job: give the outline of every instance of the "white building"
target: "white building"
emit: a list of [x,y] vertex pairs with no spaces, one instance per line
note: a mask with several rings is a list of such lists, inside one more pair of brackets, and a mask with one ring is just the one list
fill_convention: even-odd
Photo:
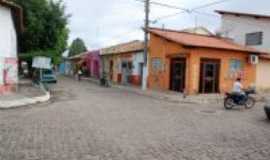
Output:
[[263,50],[267,50],[270,51],[270,15],[264,15],[245,13],[234,12],[226,11],[222,11],[218,10],[216,12],[222,15],[222,23],[221,27],[220,32],[222,36],[230,38],[234,40],[235,42],[252,47]]
[[17,62],[18,64],[17,53],[18,48],[17,45],[17,33],[21,32],[23,28],[22,25],[22,9],[18,6],[11,2],[4,0],[0,0],[0,94],[6,91],[11,90],[18,81],[18,67]]
[[202,26],[198,26],[200,27],[187,28],[180,31],[190,33],[204,35],[210,36],[214,35],[211,31],[206,28]]
[[[222,15],[222,22],[220,32],[221,36],[232,39],[234,41],[240,44],[255,48],[266,52],[270,53],[270,15],[261,15],[257,14],[243,13],[227,11],[222,11],[218,10],[216,12]],[[265,90],[270,90],[270,55],[265,55],[260,57],[258,65],[257,63],[256,78],[256,84],[255,84],[258,89]]]

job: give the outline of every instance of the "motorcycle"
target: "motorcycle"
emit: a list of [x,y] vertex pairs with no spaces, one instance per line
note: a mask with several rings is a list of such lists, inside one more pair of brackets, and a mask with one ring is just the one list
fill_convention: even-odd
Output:
[[231,109],[237,106],[245,106],[246,109],[249,109],[255,106],[256,100],[254,98],[249,95],[253,94],[257,94],[256,93],[254,89],[247,89],[249,90],[244,90],[244,95],[239,95],[239,93],[226,93],[226,95],[224,101],[224,105],[225,109]]
[[107,77],[107,74],[105,73],[103,73],[102,78],[100,80],[100,85],[104,87],[109,88],[111,86],[109,81]]

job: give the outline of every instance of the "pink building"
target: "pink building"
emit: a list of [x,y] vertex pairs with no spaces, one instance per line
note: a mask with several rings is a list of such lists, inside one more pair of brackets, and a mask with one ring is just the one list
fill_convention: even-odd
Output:
[[96,78],[100,78],[101,64],[100,51],[98,50],[94,50],[96,51],[90,51],[86,53],[83,57],[84,64],[88,71],[90,76]]

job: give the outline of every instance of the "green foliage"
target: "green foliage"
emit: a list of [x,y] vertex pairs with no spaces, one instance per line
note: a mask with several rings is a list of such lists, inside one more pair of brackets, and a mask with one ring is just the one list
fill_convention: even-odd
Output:
[[[42,54],[42,55],[50,57],[53,56],[53,60],[54,59],[59,59],[64,51],[67,47],[67,42],[69,31],[67,27],[69,15],[66,15],[65,10],[65,6],[61,0],[58,1],[54,0],[12,0],[16,3],[23,7],[24,15],[24,23],[26,30],[21,36],[19,43],[22,54],[20,57],[28,57],[32,55]],[[58,60],[54,60],[55,64]]]
[[20,61],[21,60],[26,61],[31,63],[31,62],[33,58],[34,57],[39,56],[43,56],[47,57],[52,58],[52,62],[55,64],[57,64],[61,63],[61,57],[59,57],[57,52],[54,50],[45,50],[47,51],[43,50],[43,51],[41,50],[39,51],[35,51],[27,53],[21,54],[19,54]]
[[84,52],[88,50],[87,49],[83,40],[79,38],[78,38],[74,40],[71,45],[69,51],[69,56],[73,56]]

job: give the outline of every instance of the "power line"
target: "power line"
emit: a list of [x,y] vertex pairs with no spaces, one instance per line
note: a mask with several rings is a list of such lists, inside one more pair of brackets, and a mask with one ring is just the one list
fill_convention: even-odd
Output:
[[227,2],[227,1],[231,1],[229,0],[219,0],[221,1],[217,1],[210,3],[199,6],[192,9],[190,10],[192,11],[201,9],[210,7],[211,6],[216,5]]
[[159,21],[165,19],[166,19],[177,16],[178,15],[185,13],[189,13],[188,12],[182,11],[180,12],[179,12],[172,14],[158,17],[153,20],[152,21],[152,22],[157,23],[157,21]]
[[[162,3],[154,2],[152,0],[151,4],[155,4],[158,3],[158,4],[168,8],[170,8],[182,10],[183,11],[172,14],[159,17],[155,18],[154,22],[165,19],[170,18],[176,16],[180,14],[186,13],[191,14],[191,13],[201,9],[210,7],[211,6],[216,5],[227,2],[227,1],[231,1],[229,0],[221,0],[217,1],[209,3],[199,6],[195,7],[191,9],[184,8],[182,7],[180,8],[177,6],[170,5]],[[146,0],[136,0],[135,1],[143,2]]]
[[[216,14],[209,13],[200,11],[194,11],[195,15],[197,12],[197,14],[209,17],[210,18],[217,18],[215,19],[219,18],[220,20],[220,16]],[[255,27],[253,26],[258,26],[258,24],[251,22],[245,22],[245,25],[251,26]],[[236,22],[238,21],[227,19],[225,21],[232,22]],[[261,24],[261,26],[268,27],[270,26],[266,24]]]
[[[163,3],[151,1],[150,0],[150,4],[157,5],[157,6],[166,7],[167,8],[181,10],[186,11],[189,9],[186,9],[186,8],[173,5]],[[145,0],[134,0],[136,1],[145,3],[147,1]]]
[[[186,13],[191,14],[193,12],[207,16],[218,17],[218,15],[208,13],[197,11],[197,10],[209,7],[213,5],[215,5],[226,2],[231,0],[221,0],[219,1],[218,1],[206,4],[190,9],[185,8],[181,7],[158,2],[150,1],[150,4],[152,4],[169,8],[181,10],[181,11],[176,13],[159,17],[155,18],[153,21],[149,21],[152,23],[156,23],[158,21],[172,17],[176,16],[180,14]],[[125,32],[115,36],[112,37],[108,40],[112,40],[117,38],[125,34],[129,34],[135,32],[137,32],[137,28],[136,26],[136,30],[128,31],[130,32]],[[142,2],[146,2],[146,0],[136,0],[134,1]]]
[[123,35],[125,35],[129,34],[134,33],[140,30],[139,26],[138,28],[133,28],[133,29],[126,32],[123,32],[113,36],[105,40],[108,41],[109,41],[123,37]]

